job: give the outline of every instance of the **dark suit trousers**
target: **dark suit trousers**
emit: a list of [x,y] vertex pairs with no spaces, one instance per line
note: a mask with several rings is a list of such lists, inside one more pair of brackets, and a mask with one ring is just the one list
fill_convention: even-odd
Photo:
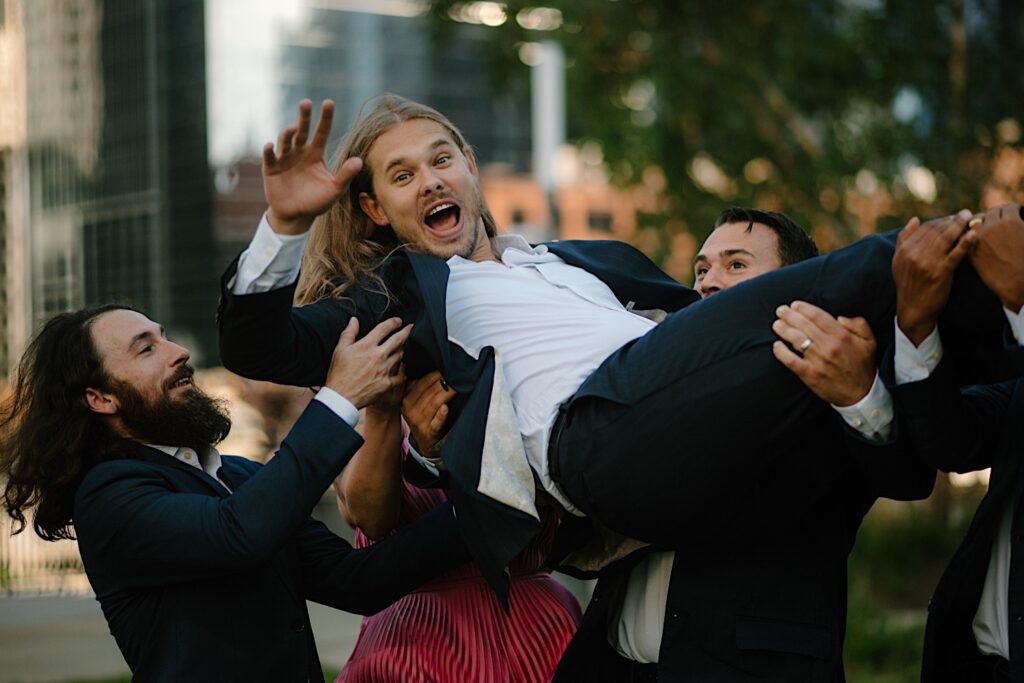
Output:
[[[884,350],[894,334],[895,292],[890,269],[897,233],[868,237],[836,252],[766,274],[677,311],[644,336],[616,351],[589,377],[562,409],[551,438],[551,474],[575,505],[612,528],[631,537],[672,546],[696,535],[715,532],[716,524],[739,512],[748,491],[769,466],[764,448],[829,408],[773,357],[771,346],[778,339],[771,329],[777,307],[801,298],[837,315],[866,317]],[[988,378],[998,371],[987,364],[1000,347],[1005,320],[998,302],[968,267],[957,273],[952,296],[940,325],[947,353],[977,372],[971,378]]]

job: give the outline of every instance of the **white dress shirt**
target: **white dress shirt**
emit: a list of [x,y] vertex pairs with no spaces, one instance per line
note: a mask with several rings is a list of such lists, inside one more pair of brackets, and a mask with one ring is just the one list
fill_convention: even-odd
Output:
[[567,264],[543,245],[532,247],[519,235],[504,235],[493,240],[502,262],[487,261],[478,263],[456,256],[448,260],[450,275],[447,288],[446,311],[449,339],[475,358],[485,346],[493,347],[511,399],[528,461],[544,488],[572,513],[579,513],[549,476],[547,446],[559,405],[572,396],[587,377],[613,352],[652,329],[656,323],[624,308],[606,284],[586,270]]

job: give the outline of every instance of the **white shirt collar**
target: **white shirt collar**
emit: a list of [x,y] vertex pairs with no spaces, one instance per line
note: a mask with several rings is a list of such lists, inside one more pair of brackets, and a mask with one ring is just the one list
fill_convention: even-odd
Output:
[[220,453],[211,446],[198,453],[192,448],[181,446],[171,446],[156,444],[145,444],[166,454],[185,464],[193,466],[217,478],[217,470],[221,467],[222,461]]
[[[525,265],[553,262],[561,262],[561,259],[549,251],[546,245],[531,246],[529,242],[520,234],[503,234],[493,238],[492,246],[506,266]],[[450,267],[467,265],[473,262],[456,254],[446,261]]]

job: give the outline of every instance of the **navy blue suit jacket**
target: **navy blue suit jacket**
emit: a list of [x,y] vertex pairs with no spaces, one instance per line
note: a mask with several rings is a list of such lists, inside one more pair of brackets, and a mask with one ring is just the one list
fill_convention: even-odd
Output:
[[440,508],[386,541],[358,551],[310,517],[309,512],[363,441],[352,429],[318,401],[310,403],[274,457],[265,466],[225,455],[220,477],[232,488],[231,494],[208,474],[154,449],[138,445],[131,458],[101,462],[86,474],[75,499],[74,523],[86,571],[111,630],[134,676],[138,681],[323,681],[306,607],[306,600],[364,614],[378,611],[425,580],[468,559],[449,505]]
[[[960,667],[979,656],[972,624],[980,600],[993,545],[1006,506],[1018,500],[1024,488],[1024,379],[973,387],[960,392],[948,360],[944,360],[927,380],[892,387],[898,410],[907,418],[908,432],[920,454],[944,471],[967,472],[992,467],[988,491],[980,504],[967,533],[940,580],[930,601],[922,665],[923,683],[954,683],[965,679]],[[1009,600],[1010,661],[1024,662],[1024,512],[1018,503],[1013,514]],[[1024,347],[1009,347],[1007,357],[1019,376],[1024,374]],[[1024,682],[1024,666],[1012,665],[1010,678],[1017,683]]]

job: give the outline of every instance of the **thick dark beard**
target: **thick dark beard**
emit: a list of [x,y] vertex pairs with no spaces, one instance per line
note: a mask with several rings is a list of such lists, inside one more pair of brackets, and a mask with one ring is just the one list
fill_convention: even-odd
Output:
[[179,400],[175,400],[165,391],[158,400],[150,402],[130,384],[111,378],[109,382],[111,390],[119,400],[118,416],[136,440],[149,444],[189,447],[198,451],[215,445],[226,437],[231,427],[231,421],[224,407],[224,402],[208,395],[195,386]]

